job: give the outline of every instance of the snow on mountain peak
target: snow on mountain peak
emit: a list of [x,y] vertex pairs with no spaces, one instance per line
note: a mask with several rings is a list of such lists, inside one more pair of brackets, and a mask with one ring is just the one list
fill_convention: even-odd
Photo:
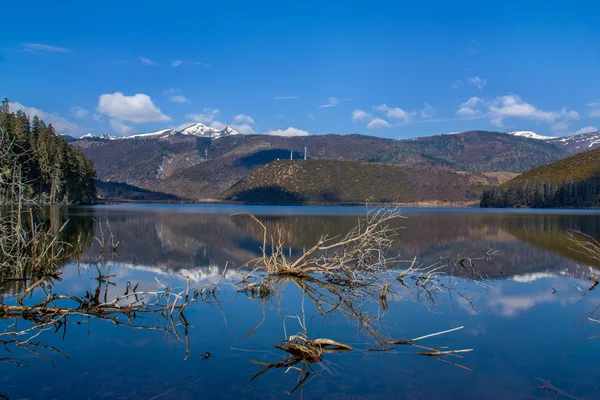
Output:
[[532,139],[543,140],[549,140],[554,138],[552,137],[540,135],[532,131],[511,131],[509,132],[505,132],[510,135],[528,138]]
[[96,138],[96,134],[95,136],[93,133],[88,133],[78,138],[81,139],[92,139]]
[[221,131],[223,136],[238,135],[241,133],[237,131],[236,130],[229,126],[228,126],[222,131]]
[[216,128],[207,126],[201,123],[195,123],[181,130],[180,133],[184,135],[190,135],[202,137],[218,138],[224,136],[238,135],[240,133],[228,126],[221,130]]
[[153,132],[137,134],[132,135],[123,137],[123,139],[141,138],[158,137],[163,137],[173,135],[177,132],[171,129],[163,129]]
[[201,123],[195,123],[181,130],[180,133],[184,135],[201,136],[212,137],[218,130],[214,128],[205,125]]

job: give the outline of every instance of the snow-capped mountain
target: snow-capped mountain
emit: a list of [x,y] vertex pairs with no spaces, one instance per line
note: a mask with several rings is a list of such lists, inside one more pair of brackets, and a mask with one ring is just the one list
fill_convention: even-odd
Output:
[[120,139],[119,137],[112,135],[108,134],[104,134],[97,136],[92,133],[88,133],[78,138],[78,140],[93,140],[97,139],[104,140],[115,140]]
[[600,147],[600,131],[595,132],[585,133],[569,136],[552,138],[549,142],[565,149],[573,153],[577,153],[589,150]]
[[510,135],[528,138],[532,139],[543,140],[550,140],[555,138],[553,137],[540,135],[532,131],[512,131],[508,132],[505,132]]
[[176,130],[168,128],[152,132],[135,134],[127,136],[121,137],[105,134],[97,136],[92,133],[85,134],[78,139],[81,140],[112,140],[156,138],[164,138],[177,135],[185,135],[211,138],[215,139],[226,136],[239,135],[240,133],[234,129],[228,126],[223,129],[219,129],[207,126],[201,123],[196,123],[180,130]]
[[98,137],[99,139],[108,140],[117,140],[120,138],[118,137],[113,135],[107,134],[103,134]]
[[157,131],[146,133],[136,134],[123,137],[120,139],[146,138],[159,137],[164,137],[171,136],[177,133],[177,132],[172,129],[163,129]]
[[185,135],[190,135],[194,136],[203,137],[217,138],[225,136],[237,135],[241,133],[228,126],[221,130],[211,127],[205,125],[201,123],[195,123],[179,131],[180,134]]
[[553,137],[540,135],[531,131],[510,131],[512,132],[505,132],[510,135],[523,137],[538,140],[542,140],[546,142],[560,147],[572,154],[578,153],[600,147],[600,132],[595,132],[585,133],[568,136]]

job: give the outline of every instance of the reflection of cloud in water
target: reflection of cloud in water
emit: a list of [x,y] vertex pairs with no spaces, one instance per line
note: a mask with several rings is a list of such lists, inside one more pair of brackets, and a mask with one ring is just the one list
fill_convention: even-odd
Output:
[[552,278],[556,277],[560,275],[565,276],[567,272],[561,271],[557,273],[553,273],[543,272],[526,274],[520,275],[515,275],[509,279],[521,283],[529,283],[541,279],[548,278]]
[[[561,275],[546,273],[535,273],[514,277],[510,280],[493,282],[490,289],[482,293],[477,299],[475,305],[477,310],[476,312],[464,298],[459,300],[461,307],[471,314],[476,314],[489,312],[506,317],[516,317],[521,313],[543,304],[554,303],[564,306],[578,296],[579,292],[566,280]],[[523,282],[532,286],[522,286]],[[531,282],[536,282],[535,287]],[[553,288],[557,290],[553,294]]]
[[[547,278],[554,278],[562,276],[565,277],[573,277],[574,275],[571,271],[567,269],[563,269],[552,273],[548,272],[540,272],[524,274],[518,275],[514,275],[508,279],[518,282],[525,283],[530,283],[537,280]],[[600,276],[600,272],[595,269],[591,267],[586,266],[587,271],[581,271],[580,275],[585,275],[586,273],[592,276]]]
[[223,275],[223,268],[217,265],[211,265],[206,267],[191,269],[180,269],[174,270],[162,268],[160,266],[142,265],[130,263],[118,263],[117,265],[123,268],[132,269],[140,271],[144,271],[163,276],[170,276],[179,277],[185,279],[189,278],[195,282],[215,282],[222,278],[232,280],[239,276],[238,272],[234,270],[227,270]]

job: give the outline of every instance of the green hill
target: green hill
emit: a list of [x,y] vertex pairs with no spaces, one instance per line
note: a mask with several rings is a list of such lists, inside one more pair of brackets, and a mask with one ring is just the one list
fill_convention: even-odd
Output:
[[427,166],[366,163],[355,161],[331,160],[283,160],[272,162],[259,168],[221,194],[222,199],[258,204],[349,203],[379,202],[384,203],[450,202],[461,203],[476,201],[484,190],[492,187],[497,178],[476,173],[465,173]]
[[571,156],[566,158],[528,171],[518,176],[494,189],[484,192],[481,203],[481,207],[561,207],[594,208],[600,207],[600,148]]

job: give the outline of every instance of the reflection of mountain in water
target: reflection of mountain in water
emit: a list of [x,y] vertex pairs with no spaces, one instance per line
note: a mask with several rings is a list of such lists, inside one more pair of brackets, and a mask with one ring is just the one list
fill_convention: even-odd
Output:
[[[491,249],[501,253],[488,261],[475,261],[476,268],[485,275],[498,278],[542,272],[558,273],[585,278],[589,273],[589,267],[577,265],[582,259],[568,249],[563,236],[567,229],[575,227],[596,236],[600,228],[600,217],[589,215],[577,215],[500,213],[456,212],[420,212],[398,221],[399,234],[392,253],[410,261],[415,257],[422,263],[433,264],[443,258],[462,256],[481,256]],[[173,206],[173,211],[150,212],[103,209],[72,209],[68,217],[72,220],[107,217],[116,239],[121,241],[119,261],[132,265],[156,267],[164,271],[207,269],[227,264],[231,269],[239,268],[246,262],[259,256],[263,233],[262,228],[248,217],[222,214],[177,213],[177,206]],[[288,255],[297,256],[317,242],[322,235],[334,236],[343,235],[355,226],[359,216],[317,216],[304,215],[300,216],[260,216],[272,236],[279,233],[288,245]],[[472,274],[459,266],[446,271],[452,274],[468,277]],[[97,225],[94,230],[99,234]]]
[[[206,267],[216,265],[224,266],[226,262],[233,268],[237,268],[247,261],[257,256],[260,251],[258,243],[233,223],[229,215],[210,215],[171,213],[148,213],[144,212],[124,213],[109,212],[94,215],[89,212],[79,212],[76,218],[107,218],[116,241],[120,241],[119,250],[119,261],[138,265],[155,265],[170,269]],[[99,250],[93,247],[88,253],[84,261],[92,261]],[[101,235],[97,226],[95,236]],[[98,243],[94,243],[94,247],[98,247]]]
[[577,229],[586,234],[596,239],[600,239],[600,216],[592,214],[582,215],[528,214],[530,215],[515,215],[511,218],[503,219],[501,224],[502,228],[524,242],[559,255],[569,259],[596,267],[600,267],[600,260],[593,260],[577,249],[577,245],[567,238],[566,234],[568,230]]

